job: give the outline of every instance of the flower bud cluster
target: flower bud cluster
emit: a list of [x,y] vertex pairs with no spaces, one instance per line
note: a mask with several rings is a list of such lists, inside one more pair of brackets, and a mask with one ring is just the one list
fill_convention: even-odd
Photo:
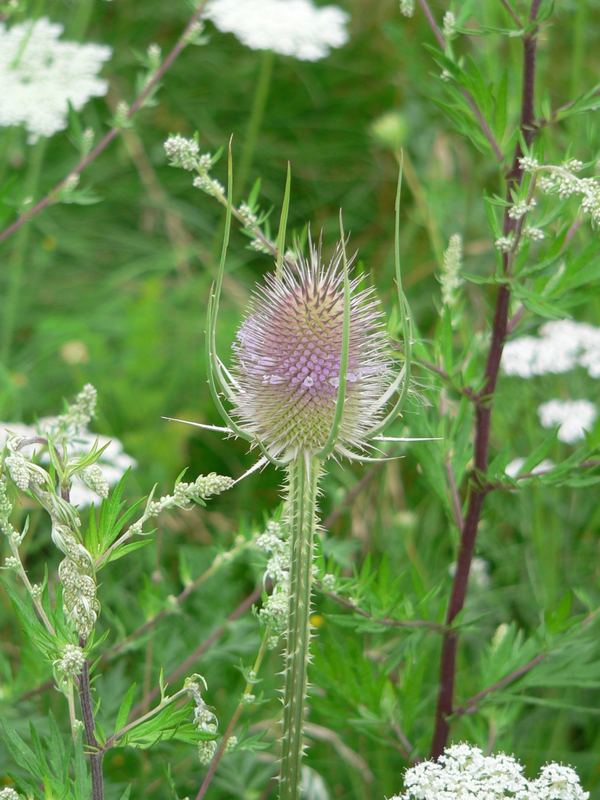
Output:
[[415,10],[415,4],[414,0],[400,0],[399,7],[400,5],[400,13],[406,17],[413,17]]
[[456,304],[457,296],[457,292],[463,282],[460,273],[462,262],[462,237],[458,234],[453,234],[450,238],[448,246],[444,253],[442,268],[440,279],[443,305],[451,307]]
[[275,647],[286,629],[289,599],[289,575],[290,565],[289,546],[286,528],[277,522],[270,520],[264,533],[257,537],[256,546],[270,554],[264,573],[264,580],[270,579],[274,585],[271,593],[258,613],[259,620],[270,630],[269,647]]
[[[208,734],[216,736],[218,728],[218,720],[216,716],[210,709],[205,702],[202,696],[202,691],[207,689],[205,680],[202,676],[195,674],[185,680],[185,688],[190,695],[194,703],[194,711],[193,724],[200,733],[204,734]],[[204,739],[198,743],[198,756],[199,760],[202,765],[208,765],[211,761],[215,754],[218,746],[216,738]]]
[[68,406],[66,412],[57,418],[54,426],[57,431],[71,437],[80,433],[85,430],[95,415],[97,402],[97,392],[94,386],[90,384],[86,384],[76,397],[73,403]]
[[184,137],[180,135],[172,135],[165,142],[164,147],[170,166],[184,169],[184,170],[198,173],[193,182],[193,186],[218,199],[225,199],[225,189],[219,181],[209,175],[214,162],[213,156],[208,153],[200,154],[198,140]]
[[201,740],[198,744],[198,757],[199,761],[202,766],[208,766],[211,762],[218,748],[217,740],[211,739],[213,740]]
[[4,787],[6,788],[0,789],[0,800],[21,800],[21,796],[13,789],[9,787]]
[[458,744],[447,748],[437,761],[424,761],[406,770],[404,778],[405,792],[390,799],[393,800],[439,800],[444,797],[450,800],[480,800],[484,798],[511,798],[517,800],[587,800],[590,794],[582,790],[577,773],[570,767],[553,763],[543,767],[538,778],[529,781],[523,774],[523,766],[513,757],[500,753],[486,757],[479,748],[466,744]]
[[80,477],[88,488],[102,498],[107,498],[109,493],[109,485],[101,468],[97,464],[93,464],[82,470]]
[[239,214],[244,227],[252,229],[256,228],[258,224],[258,219],[257,215],[253,212],[249,205],[245,203],[241,203],[238,209]]
[[194,139],[186,138],[180,135],[171,135],[165,142],[164,147],[170,166],[181,168],[187,171],[192,171],[196,169],[198,163],[199,151],[199,143]]
[[514,242],[513,234],[508,234],[510,235],[498,237],[495,241],[495,245],[496,249],[503,253],[508,253],[512,250]]
[[7,482],[5,476],[0,475],[0,532],[18,544],[20,536],[10,521],[10,517],[13,507],[8,497],[7,490]]
[[85,664],[86,658],[83,649],[73,644],[67,644],[64,648],[61,658],[54,661],[54,667],[60,678],[68,680],[72,680],[78,677],[81,673]]
[[234,479],[224,476],[220,476],[215,473],[205,476],[200,476],[192,483],[180,482],[174,488],[173,495],[166,495],[151,503],[149,507],[150,516],[156,516],[164,510],[175,507],[183,509],[189,509],[193,503],[198,503],[231,487]]
[[537,204],[533,197],[529,202],[525,201],[519,201],[514,204],[508,211],[508,216],[513,219],[517,220],[522,218],[526,214],[534,209]]
[[194,717],[193,722],[200,733],[216,734],[218,727],[218,721],[216,715],[209,709],[202,696],[202,691],[207,689],[206,682],[202,676],[195,674],[186,679],[184,686],[185,690],[189,693],[194,703]]
[[525,226],[522,233],[523,237],[529,239],[533,241],[543,241],[546,237],[545,232],[541,228],[533,226]]
[[217,180],[211,177],[208,172],[203,172],[193,179],[193,186],[199,189],[209,195],[218,198],[223,198],[225,195],[225,190],[223,185]]
[[457,32],[456,29],[456,19],[454,14],[450,11],[446,11],[443,17],[443,34],[447,41],[455,37]]
[[584,163],[577,159],[569,159],[561,165],[540,165],[536,159],[529,157],[522,157],[519,162],[522,169],[527,172],[540,175],[538,185],[543,192],[564,199],[574,196],[580,196],[580,210],[585,214],[589,215],[594,225],[600,225],[600,180],[596,178],[582,178],[577,175],[584,167]]
[[7,468],[11,478],[17,487],[23,491],[27,491],[32,488],[39,486],[49,481],[48,473],[40,466],[30,461],[23,453],[19,451],[19,447],[26,437],[20,436],[10,436],[7,441],[8,454],[4,459],[4,463]]
[[72,528],[55,520],[52,529],[52,539],[57,548],[67,556],[59,565],[58,570],[59,577],[63,586],[63,603],[66,616],[82,639],[87,639],[95,624],[100,611],[100,605],[96,596],[97,590],[93,560],[90,554],[80,542],[77,534]]

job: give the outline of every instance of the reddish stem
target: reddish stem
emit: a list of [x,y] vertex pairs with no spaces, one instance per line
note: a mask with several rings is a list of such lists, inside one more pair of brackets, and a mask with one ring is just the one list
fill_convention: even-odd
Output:
[[[431,751],[432,759],[442,754],[447,743],[450,731],[449,718],[453,712],[458,640],[458,633],[451,625],[464,607],[480,518],[486,494],[490,490],[483,477],[488,469],[492,406],[509,319],[510,287],[507,283],[500,286],[497,294],[490,346],[486,363],[484,385],[476,400],[474,456],[474,473],[470,489],[466,516],[462,527],[457,566],[446,616],[447,632],[443,636],[440,668],[439,689]],[[525,141],[529,146],[535,133],[534,123],[535,75],[537,32],[536,20],[541,0],[532,0],[529,17],[531,28],[524,38],[523,79],[520,130]],[[520,185],[523,175],[519,160],[522,155],[521,145],[517,143],[511,168],[506,177],[507,197],[510,201],[510,192]],[[517,238],[521,235],[516,221],[510,217],[506,208],[503,227],[505,235],[514,231]],[[511,254],[507,253],[503,257],[503,267],[506,277],[510,276]]]

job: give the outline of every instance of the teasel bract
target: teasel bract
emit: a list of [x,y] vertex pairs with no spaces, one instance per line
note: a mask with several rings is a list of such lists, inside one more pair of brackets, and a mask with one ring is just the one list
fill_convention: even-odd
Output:
[[396,202],[395,268],[403,340],[404,364],[395,370],[383,314],[373,288],[362,289],[360,276],[351,277],[341,214],[340,239],[330,260],[324,264],[321,249],[309,239],[308,256],[284,254],[285,230],[290,190],[289,169],[278,238],[276,267],[254,293],[247,313],[237,332],[231,367],[227,368],[216,352],[216,327],[231,221],[232,174],[231,155],[229,161],[228,210],[219,272],[208,303],[206,351],[211,394],[225,422],[225,427],[194,424],[246,440],[262,454],[250,472],[271,463],[287,472],[285,520],[289,530],[290,562],[289,597],[285,651],[280,800],[297,800],[300,794],[304,709],[307,691],[307,668],[310,658],[310,615],[314,539],[317,526],[317,503],[319,479],[329,458],[377,462],[387,457],[379,450],[384,442],[414,441],[385,435],[385,428],[400,415],[408,389],[412,331],[408,306],[402,289],[399,254],[399,205],[401,182],[399,178]]

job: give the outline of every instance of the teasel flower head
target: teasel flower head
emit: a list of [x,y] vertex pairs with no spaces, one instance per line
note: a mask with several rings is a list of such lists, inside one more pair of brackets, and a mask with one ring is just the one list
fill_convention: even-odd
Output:
[[[334,423],[340,384],[344,335],[344,278],[342,245],[338,244],[329,263],[323,264],[321,248],[310,242],[308,258],[299,257],[285,261],[280,274],[270,273],[251,299],[249,311],[238,331],[234,346],[233,383],[233,415],[240,427],[250,433],[273,457],[288,461],[300,453],[317,454],[325,448]],[[393,380],[383,314],[372,289],[359,289],[359,277],[349,280],[349,332],[343,409],[335,441],[335,450],[341,454],[352,449],[362,450],[369,430],[382,420],[383,410],[379,401]]]
[[[412,339],[410,313],[401,283],[399,248],[399,180],[396,204],[395,276],[400,304],[400,322],[404,362],[399,369],[392,357],[382,310],[373,288],[363,288],[362,275],[350,275],[353,259],[346,256],[347,241],[340,211],[340,239],[330,259],[323,259],[321,242],[315,244],[309,236],[307,256],[285,250],[285,223],[289,206],[289,169],[277,243],[269,249],[276,254],[276,266],[252,295],[247,313],[237,332],[230,369],[219,358],[216,347],[217,321],[233,207],[228,201],[226,228],[219,271],[208,302],[206,346],[209,388],[216,405],[225,422],[225,427],[188,423],[204,429],[214,430],[244,439],[262,452],[262,458],[240,479],[269,462],[283,468],[300,457],[324,462],[330,457],[362,461],[381,461],[381,443],[417,440],[383,435],[388,424],[397,419],[407,395]],[[231,156],[227,196],[232,197]]]

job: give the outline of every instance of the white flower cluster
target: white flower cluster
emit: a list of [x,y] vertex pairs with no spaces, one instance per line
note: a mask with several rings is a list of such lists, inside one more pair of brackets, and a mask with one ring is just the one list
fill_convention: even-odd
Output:
[[62,598],[66,616],[80,637],[87,641],[100,613],[100,605],[97,599],[97,588],[93,558],[81,542],[81,537],[78,524],[70,527],[53,519],[51,537],[54,544],[66,557],[59,563],[58,572],[63,589]]
[[399,5],[401,14],[406,17],[413,17],[415,10],[415,0],[400,0]]
[[9,787],[5,787],[7,788],[0,789],[0,800],[21,800],[21,796],[13,789]]
[[342,47],[348,40],[347,24],[349,15],[340,8],[334,5],[317,7],[309,0],[209,0],[205,13],[219,30],[233,34],[245,45],[253,49],[266,50],[308,61],[315,61],[326,57],[332,49]]
[[443,34],[446,40],[450,40],[456,36],[456,19],[454,13],[450,11],[446,11],[443,17]]
[[453,234],[450,238],[448,246],[443,255],[442,270],[440,276],[440,280],[443,304],[451,307],[456,303],[457,297],[457,292],[463,282],[460,273],[462,261],[462,237],[458,234]]
[[54,661],[54,666],[61,678],[70,679],[74,679],[80,675],[85,664],[85,654],[82,648],[68,643],[64,648],[61,658]]
[[20,535],[11,523],[10,518],[13,508],[12,504],[8,498],[7,489],[7,482],[4,476],[0,474],[0,532],[16,543],[20,543]]
[[175,507],[189,509],[192,505],[229,489],[235,481],[227,476],[222,476],[215,473],[211,473],[205,476],[201,475],[193,483],[179,482],[174,488],[173,495],[165,495],[158,500],[150,503],[148,510],[149,516],[156,516],[164,510]]
[[180,135],[170,135],[164,144],[164,149],[171,166],[181,168],[191,172],[196,168],[199,157],[199,143],[194,139],[187,138]]
[[[99,497],[106,497],[109,487],[116,484],[127,470],[136,466],[136,461],[124,452],[122,443],[117,439],[95,434],[84,429],[66,443],[67,459],[75,459],[87,453],[96,445],[101,448],[105,447],[97,463],[83,470],[80,475],[74,477],[71,484],[70,501],[72,505],[82,508],[97,502]],[[18,441],[47,435],[56,429],[58,418],[49,417],[40,419],[36,426],[29,426],[18,423],[0,423],[0,449],[15,436],[19,437]],[[41,469],[25,458],[27,474],[23,470],[23,462],[9,464],[10,456],[4,459],[14,481],[21,488],[29,488],[33,469]],[[40,444],[31,444],[23,447],[22,452],[31,456],[42,448]],[[49,460],[47,453],[42,453],[41,458],[46,464]],[[38,479],[37,471],[34,479]]]
[[0,126],[24,125],[29,133],[29,141],[33,142],[40,136],[47,137],[67,127],[69,104],[78,112],[90,98],[105,95],[108,88],[107,82],[97,77],[98,72],[111,55],[111,48],[101,45],[58,41],[64,27],[43,17],[36,20],[30,20],[8,28],[0,21]]
[[259,618],[262,623],[269,627],[271,635],[269,639],[269,647],[275,647],[286,628],[289,598],[289,570],[290,566],[289,545],[284,527],[279,522],[271,521],[267,524],[266,532],[257,537],[256,546],[270,554],[266,567],[264,578],[273,581],[273,590],[258,613]]
[[503,253],[509,253],[513,248],[514,241],[514,237],[510,234],[505,236],[502,236],[496,239],[494,244],[497,250]]
[[579,196],[581,200],[580,210],[589,215],[594,225],[600,225],[600,180],[596,178],[582,178],[577,175],[584,167],[584,163],[577,159],[571,159],[560,165],[540,165],[536,159],[529,157],[520,158],[520,165],[524,171],[539,174],[539,186],[542,191],[548,194],[555,195],[563,199],[573,196]]
[[200,189],[211,196],[223,199],[226,191],[220,182],[210,176],[210,170],[213,166],[214,160],[210,153],[200,154],[198,140],[184,137],[180,135],[172,135],[164,142],[164,147],[170,166],[183,169],[187,171],[194,171],[198,173],[193,182],[194,187]]
[[26,491],[36,486],[42,486],[49,478],[48,473],[42,468],[30,461],[17,449],[22,441],[21,437],[8,439],[7,444],[8,455],[4,458],[4,463],[7,468],[11,478],[19,489]]
[[595,404],[587,399],[567,400],[552,399],[539,406],[538,413],[543,428],[552,428],[558,426],[558,439],[563,442],[572,444],[584,438],[586,432],[592,429],[598,413]]
[[[505,472],[510,478],[517,478],[522,471],[523,466],[525,463],[525,459],[521,457],[518,457],[507,464],[505,468]],[[543,474],[552,470],[555,465],[550,459],[544,459],[529,471],[534,475]]]
[[128,537],[142,534],[144,524],[151,519],[156,517],[164,511],[176,508],[187,510],[195,503],[201,504],[206,499],[229,489],[235,482],[232,478],[214,473],[205,476],[201,475],[193,483],[180,482],[175,485],[173,494],[165,495],[156,500],[150,496],[143,514],[138,520],[128,528]]
[[536,779],[528,780],[523,773],[523,766],[513,757],[501,753],[486,757],[479,748],[466,744],[459,744],[448,747],[438,761],[424,761],[407,770],[404,777],[405,791],[389,800],[501,800],[506,797],[515,800],[588,800],[590,794],[582,789],[576,772],[570,767],[553,763],[545,765]]
[[529,202],[525,201],[519,201],[509,208],[508,212],[508,216],[513,219],[517,220],[522,218],[526,214],[533,210],[537,204],[533,197]]
[[540,329],[538,337],[530,336],[520,337],[506,343],[502,358],[502,368],[506,374],[527,378],[547,374],[565,373],[578,366],[583,367],[592,378],[600,378],[600,328],[586,323],[581,323],[569,320],[546,322]]
[[[205,734],[216,735],[218,728],[218,720],[216,716],[207,705],[202,696],[202,691],[207,689],[206,682],[202,676],[196,674],[185,680],[185,686],[194,703],[194,714],[193,723],[199,732]],[[218,747],[216,738],[204,739],[198,743],[198,756],[201,764],[208,765],[214,756]]]

